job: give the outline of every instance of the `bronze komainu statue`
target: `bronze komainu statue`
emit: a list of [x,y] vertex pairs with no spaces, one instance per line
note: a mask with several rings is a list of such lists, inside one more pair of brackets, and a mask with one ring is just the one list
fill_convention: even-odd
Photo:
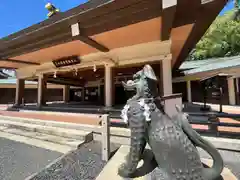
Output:
[[[126,158],[126,162],[119,167],[118,172],[122,177],[132,177],[132,176],[136,170],[138,163],[144,151],[147,142],[149,143],[156,162],[158,166],[155,170],[156,174],[154,179],[165,180],[214,180],[219,177],[223,169],[223,161],[221,156],[214,146],[205,140],[194,130],[188,122],[188,118],[187,114],[183,113],[180,107],[176,107],[179,113],[171,119],[166,113],[165,115],[157,90],[157,79],[150,65],[145,65],[143,69],[135,74],[132,79],[126,83],[123,82],[123,85],[126,90],[131,89],[136,89],[136,95],[129,99],[122,112],[122,118],[129,124],[131,131],[131,140],[130,151]],[[210,168],[203,167],[198,151],[196,146],[200,147],[210,154],[213,159],[213,166]]]

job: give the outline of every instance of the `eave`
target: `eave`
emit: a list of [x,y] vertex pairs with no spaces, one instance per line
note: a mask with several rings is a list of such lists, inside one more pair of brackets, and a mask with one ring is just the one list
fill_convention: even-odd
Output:
[[129,0],[127,1],[93,0],[86,3],[59,15],[32,26],[26,29],[4,38],[0,42],[0,58],[8,58],[32,52],[41,49],[68,42],[75,40],[72,36],[70,27],[72,24],[79,23],[81,30],[81,37],[78,38],[85,43],[95,43],[89,39],[89,37],[108,31],[146,20],[148,20],[160,16],[161,11],[160,8],[161,2],[157,0]]
[[[30,56],[20,57],[36,52],[71,42],[78,41],[93,49],[84,51],[89,54],[99,52],[107,53],[113,49],[105,44],[106,34],[111,34],[112,32],[122,28],[128,28],[129,26],[150,21],[155,21],[151,27],[157,29],[158,35],[153,38],[149,38],[145,43],[158,40],[162,41],[171,40],[172,67],[178,68],[193,47],[203,35],[209,26],[224,6],[227,0],[215,0],[204,2],[197,0],[195,1],[189,0],[130,0],[126,1],[114,0],[92,0],[87,3],[55,16],[0,40],[0,59],[12,59],[20,62],[14,62],[4,63],[4,67],[10,67],[22,68],[25,62],[42,64],[46,62],[50,62],[54,59],[50,58],[43,62],[36,57],[32,60],[27,59]],[[80,35],[76,37],[72,37],[71,26],[79,23]],[[120,43],[122,47],[143,43],[144,42],[135,42],[128,44]],[[141,30],[136,28],[130,30],[134,36],[134,31]],[[150,30],[147,35],[142,32],[142,36],[151,36]],[[109,36],[108,40],[116,41]],[[22,62],[21,66],[18,64]],[[26,64],[24,66],[30,66]],[[157,23],[158,27],[155,26]]]

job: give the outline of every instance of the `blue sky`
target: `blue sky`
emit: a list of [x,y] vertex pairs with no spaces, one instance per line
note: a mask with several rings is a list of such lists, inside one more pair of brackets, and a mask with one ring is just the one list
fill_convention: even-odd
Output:
[[0,30],[0,38],[8,35],[15,32],[30,26],[34,24],[42,21],[46,19],[47,17],[47,10],[45,9],[45,5],[49,2],[53,3],[56,7],[60,8],[61,11],[65,11],[77,6],[85,2],[87,2],[87,0],[0,0],[0,21],[1,25]]
[[[0,0],[0,21],[1,25],[0,32],[0,38],[8,35],[37,23],[47,18],[46,16],[48,12],[45,8],[45,4],[49,2],[53,3],[56,7],[60,8],[61,11],[65,11],[72,8],[77,6],[85,2],[87,2],[87,0]],[[231,2],[224,8],[223,12],[226,12],[225,11],[233,8],[233,2]]]
[[224,8],[221,12],[220,15],[221,15],[225,12],[233,8],[234,8],[234,2],[235,1],[231,0]]

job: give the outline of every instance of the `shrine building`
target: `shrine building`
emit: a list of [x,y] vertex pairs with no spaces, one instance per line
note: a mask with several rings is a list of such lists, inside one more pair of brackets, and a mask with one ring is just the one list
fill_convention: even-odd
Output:
[[[37,93],[35,98],[38,107],[44,106],[48,100],[46,93],[49,84],[56,84],[62,86],[62,100],[66,103],[74,102],[76,104],[83,102],[89,102],[89,104],[110,107],[117,106],[125,103],[131,94],[124,91],[121,82],[132,78],[133,74],[142,68],[144,64],[150,64],[153,68],[159,80],[159,92],[162,97],[174,97],[173,79],[179,77],[179,67],[188,55],[191,50],[200,39],[225,5],[228,0],[120,0],[91,0],[86,3],[65,12],[59,13],[39,23],[3,38],[0,41],[0,67],[5,68],[16,69],[17,82],[16,83],[15,104],[20,106],[24,98],[25,84],[26,81],[36,81]],[[55,95],[53,90],[52,96]]]

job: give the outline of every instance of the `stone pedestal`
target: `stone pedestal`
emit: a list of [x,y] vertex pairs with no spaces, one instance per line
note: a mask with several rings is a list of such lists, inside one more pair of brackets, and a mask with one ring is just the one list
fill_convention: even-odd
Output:
[[[223,176],[216,180],[237,180],[237,177],[232,173],[230,169],[226,168],[224,168],[222,173],[221,175]],[[203,164],[207,165],[207,166],[211,167],[213,163],[213,161],[209,159],[202,159]]]
[[[104,180],[109,179],[110,176],[112,178],[110,179],[119,180],[126,180],[126,178],[122,178],[122,177],[118,175],[118,169],[119,165],[123,163],[126,156],[129,151],[129,146],[121,146],[114,156],[111,159],[96,179],[97,180]],[[154,170],[156,167],[156,163],[155,166],[152,160],[153,160],[153,155],[151,151],[152,150],[147,149],[144,154],[143,158],[144,159],[139,162],[137,171],[135,174],[135,178],[131,178],[131,180],[149,180],[153,179],[154,175]],[[238,180],[228,168],[224,168],[222,175],[223,176],[216,180]],[[212,161],[208,159],[202,159],[202,162],[206,165],[211,167],[212,163]]]
[[171,117],[172,117],[178,113],[176,107],[176,105],[181,108],[182,108],[182,94],[170,94],[172,95],[164,96],[163,95],[162,100],[164,104],[164,110],[166,113],[167,114]]

